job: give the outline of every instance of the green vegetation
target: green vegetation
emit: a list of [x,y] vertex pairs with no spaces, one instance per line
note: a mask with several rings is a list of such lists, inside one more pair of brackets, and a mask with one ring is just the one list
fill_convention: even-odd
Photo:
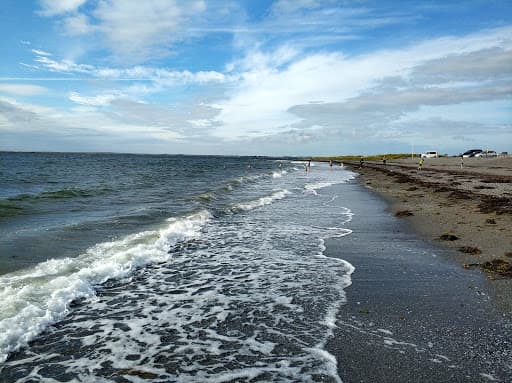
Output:
[[381,161],[385,156],[386,160],[391,160],[410,157],[412,155],[409,153],[394,153],[390,154],[380,154],[363,156],[359,155],[346,155],[342,156],[322,157],[312,157],[311,159],[314,161],[330,161],[328,160],[337,161],[359,161],[362,156],[364,160],[373,161]]

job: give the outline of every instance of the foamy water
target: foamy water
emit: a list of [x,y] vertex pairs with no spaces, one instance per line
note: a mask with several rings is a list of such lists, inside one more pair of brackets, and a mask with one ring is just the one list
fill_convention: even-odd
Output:
[[196,237],[200,229],[210,217],[209,212],[203,211],[196,214],[178,219],[170,219],[163,229],[134,234],[117,241],[98,244],[79,257],[47,261],[31,269],[0,277],[0,299],[2,306],[0,313],[0,363],[5,360],[9,352],[16,349],[30,341],[49,325],[67,316],[69,303],[78,298],[94,297],[94,286],[113,278],[121,278],[131,274],[136,269],[151,263],[163,262],[169,259],[168,251],[170,246],[178,242]]
[[[325,257],[325,238],[350,236],[349,224],[352,214],[335,191],[327,187],[350,180],[351,173],[321,171],[317,168],[310,174],[282,172],[280,177],[264,173],[230,183],[237,188],[226,189],[226,196],[213,191],[212,198],[201,199],[208,207],[195,213],[169,219],[156,230],[148,230],[94,246],[78,257],[47,261],[30,269],[2,276],[0,280],[0,298],[7,302],[0,318],[0,349],[4,361],[8,354],[35,339],[35,346],[19,351],[15,358],[4,363],[2,374],[21,382],[50,378],[85,381],[110,381],[116,375],[131,381],[140,381],[143,377],[165,381],[191,382],[260,381],[339,381],[336,359],[324,349],[335,325],[336,314],[346,300],[344,289],[350,285],[353,266],[342,260]],[[80,298],[80,304],[70,304]]]

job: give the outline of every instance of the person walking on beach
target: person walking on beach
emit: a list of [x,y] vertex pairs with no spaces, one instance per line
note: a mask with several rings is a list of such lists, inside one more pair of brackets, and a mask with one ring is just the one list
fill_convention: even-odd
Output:
[[419,162],[418,163],[418,170],[421,171],[423,163],[423,158],[420,158]]
[[364,159],[361,155],[360,162],[360,167],[362,168],[364,164]]
[[460,157],[460,166],[462,170],[464,163],[464,158],[462,154]]

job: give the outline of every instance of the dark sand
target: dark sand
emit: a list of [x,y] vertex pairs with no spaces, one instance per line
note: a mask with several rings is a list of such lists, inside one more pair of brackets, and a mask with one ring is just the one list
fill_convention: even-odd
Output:
[[351,210],[355,215],[347,227],[355,231],[341,240],[332,240],[327,243],[326,255],[345,259],[357,268],[352,276],[353,285],[346,290],[348,303],[340,309],[333,338],[327,349],[336,356],[340,375],[344,382],[469,382],[512,381],[512,324],[506,312],[495,304],[495,294],[492,284],[478,268],[465,269],[451,259],[452,251],[418,237],[408,222],[393,215],[386,200],[355,182],[349,192],[362,194],[365,198]]
[[[368,188],[380,194],[389,202],[389,211],[393,214],[404,213],[401,218],[423,238],[449,250],[448,258],[461,267],[483,269],[490,281],[496,303],[505,312],[512,316],[512,235],[512,158],[495,158],[491,159],[475,158],[464,159],[464,167],[460,169],[460,158],[439,158],[426,160],[421,171],[417,171],[415,161],[409,160],[392,161],[385,167],[379,162],[368,163],[361,170],[358,163],[352,168],[361,174],[361,182]],[[489,272],[488,264],[500,261],[502,273]],[[442,240],[446,238],[454,240]]]

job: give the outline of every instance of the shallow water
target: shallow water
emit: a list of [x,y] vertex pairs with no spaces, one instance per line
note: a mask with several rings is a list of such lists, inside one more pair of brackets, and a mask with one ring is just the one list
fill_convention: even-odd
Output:
[[[48,191],[37,191],[35,204],[41,215],[4,217],[3,230],[20,239],[27,233],[12,229],[16,225],[37,231],[30,226],[36,221],[49,223],[46,232],[66,232],[61,242],[55,244],[56,259],[33,264],[0,277],[0,297],[5,304],[0,317],[0,350],[4,359],[10,354],[2,369],[2,378],[8,381],[36,381],[51,377],[61,381],[138,381],[148,378],[158,381],[202,382],[207,381],[338,381],[336,360],[324,347],[332,331],[335,315],[346,300],[344,290],[351,282],[352,265],[340,259],[328,258],[323,255],[325,238],[349,236],[351,212],[339,188],[354,176],[350,172],[318,165],[306,174],[301,164],[267,159],[146,157],[160,169],[166,161],[177,161],[189,171],[173,170],[173,179],[158,170],[149,183],[135,191],[122,185],[137,183],[123,174],[105,187],[112,191],[98,196],[82,207],[78,225],[93,225],[92,232],[101,232],[111,227],[110,239],[89,244],[76,229],[77,242],[67,232],[67,221],[44,211],[58,205],[59,217],[66,217],[66,207],[46,201]],[[114,224],[136,207],[159,212],[140,224],[134,219],[121,230]],[[79,206],[84,196],[64,197],[68,208]],[[94,220],[98,205],[106,207],[101,220]],[[37,233],[41,241],[46,241],[44,230]],[[3,195],[11,204],[16,197]],[[68,256],[68,249],[75,249],[73,256]],[[143,175],[142,167],[133,173]],[[117,165],[108,165],[113,169],[122,169]]]

